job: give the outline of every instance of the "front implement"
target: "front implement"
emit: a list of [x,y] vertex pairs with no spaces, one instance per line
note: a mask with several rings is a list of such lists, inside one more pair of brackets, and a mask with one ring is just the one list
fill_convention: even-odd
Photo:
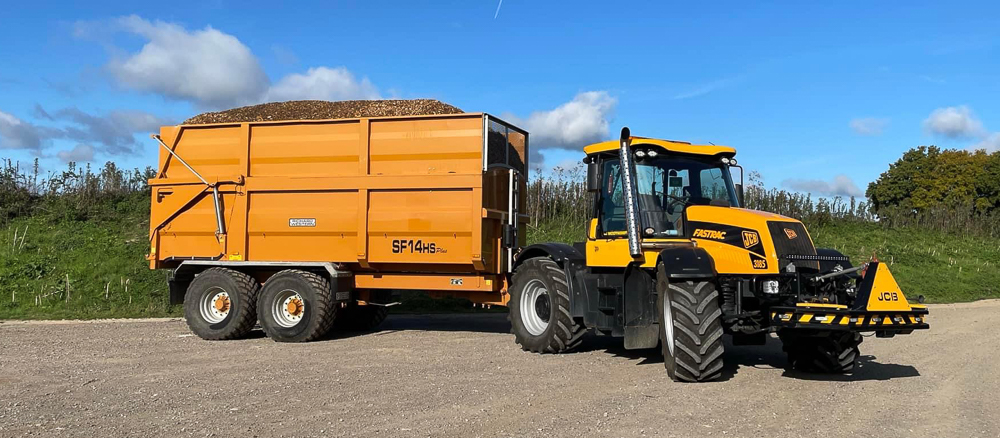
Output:
[[891,337],[897,334],[908,334],[920,329],[928,329],[929,325],[926,321],[928,313],[927,306],[909,303],[886,266],[878,261],[868,262],[865,276],[860,281],[853,306],[841,304],[813,303],[797,303],[794,307],[788,306],[771,307],[770,312],[771,325],[781,330],[810,330],[868,332],[873,331],[880,337]]

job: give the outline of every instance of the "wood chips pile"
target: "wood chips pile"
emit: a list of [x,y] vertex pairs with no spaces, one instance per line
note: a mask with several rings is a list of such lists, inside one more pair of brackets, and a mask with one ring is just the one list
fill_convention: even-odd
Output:
[[182,124],[202,124],[268,121],[335,119],[416,115],[455,114],[464,112],[457,107],[432,99],[415,99],[411,100],[374,100],[326,101],[312,100],[277,102],[241,107],[222,111],[204,113],[186,120]]

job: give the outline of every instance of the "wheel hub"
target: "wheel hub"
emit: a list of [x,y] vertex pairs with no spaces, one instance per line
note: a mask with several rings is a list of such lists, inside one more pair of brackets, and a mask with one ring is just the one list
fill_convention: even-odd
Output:
[[537,297],[535,301],[535,312],[540,319],[545,322],[549,321],[551,310],[549,298],[548,296],[543,294]]
[[275,297],[270,307],[274,320],[278,325],[288,328],[296,325],[303,319],[307,304],[298,292],[289,289],[280,292]]
[[214,302],[214,308],[219,312],[223,312],[223,313],[228,311],[230,307],[230,301],[228,296],[222,295],[216,298]]
[[304,306],[302,300],[298,298],[292,298],[287,302],[286,306],[286,310],[289,315],[299,317],[297,316],[301,316]]
[[521,294],[520,304],[518,308],[522,323],[527,331],[534,336],[539,336],[543,334],[548,327],[551,316],[551,303],[547,289],[544,283],[537,279],[533,279],[526,284]]
[[219,287],[214,287],[204,292],[200,301],[200,312],[203,319],[207,322],[213,324],[220,323],[226,319],[232,307],[232,302],[228,292]]

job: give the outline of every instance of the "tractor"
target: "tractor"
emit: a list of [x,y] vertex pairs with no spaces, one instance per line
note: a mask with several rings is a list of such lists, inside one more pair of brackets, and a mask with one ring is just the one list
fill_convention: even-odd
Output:
[[[854,267],[849,258],[834,249],[816,248],[802,222],[782,215],[743,208],[743,174],[733,148],[631,136],[629,128],[623,128],[619,139],[585,146],[586,188],[592,194],[585,241],[573,244],[543,243],[526,246],[517,253],[509,288],[509,315],[516,341],[524,350],[540,353],[561,353],[577,348],[586,332],[624,338],[625,349],[661,349],[667,374],[675,381],[700,382],[720,379],[724,368],[724,336],[732,336],[732,345],[763,345],[773,333],[781,341],[791,369],[828,373],[850,373],[856,365],[863,333],[870,332],[882,338],[928,329],[926,306],[908,301],[886,266],[875,258]],[[739,168],[740,184],[734,183],[734,168]]]

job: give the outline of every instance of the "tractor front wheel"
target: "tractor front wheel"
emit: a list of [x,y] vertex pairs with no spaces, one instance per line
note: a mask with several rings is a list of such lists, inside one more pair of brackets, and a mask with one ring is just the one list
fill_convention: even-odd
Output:
[[788,368],[809,372],[837,374],[851,373],[854,369],[860,353],[858,347],[863,339],[859,333],[851,332],[797,333],[793,331],[783,330],[778,333],[788,358]]
[[672,380],[682,382],[699,382],[716,380],[721,376],[724,349],[723,340],[722,315],[719,302],[719,295],[714,284],[708,281],[688,281],[672,283],[668,281],[663,264],[657,270],[658,307],[660,319],[660,340],[666,371]]

